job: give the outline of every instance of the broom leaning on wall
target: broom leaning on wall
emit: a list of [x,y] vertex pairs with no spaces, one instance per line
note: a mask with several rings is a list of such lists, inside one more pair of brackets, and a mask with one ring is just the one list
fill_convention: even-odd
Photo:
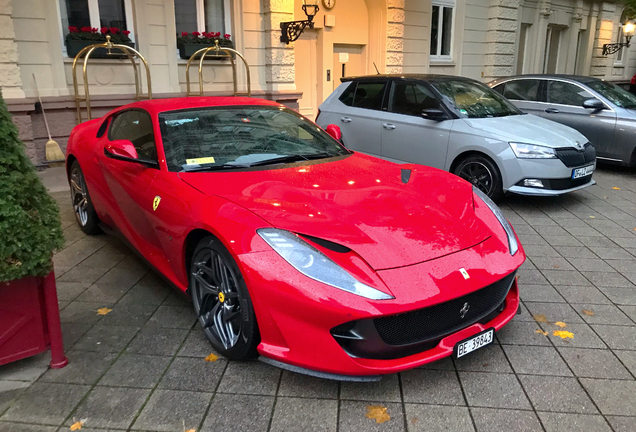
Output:
[[33,73],[33,79],[34,79],[37,97],[41,107],[44,121],[48,136],[48,140],[46,143],[46,160],[49,166],[63,166],[65,161],[65,157],[58,143],[52,139],[48,122],[46,116],[42,101],[40,95],[36,77]]

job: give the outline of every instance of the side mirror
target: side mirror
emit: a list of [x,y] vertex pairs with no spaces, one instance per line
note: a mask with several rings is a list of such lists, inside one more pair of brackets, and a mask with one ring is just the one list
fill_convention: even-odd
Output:
[[113,158],[123,160],[131,160],[138,161],[138,154],[132,142],[128,140],[116,140],[114,141],[110,141],[105,144],[104,150],[106,155]]
[[342,133],[340,128],[339,126],[334,124],[330,124],[325,129],[328,134],[332,137],[338,141],[341,141],[342,137]]
[[447,119],[448,118],[446,114],[443,110],[434,108],[428,108],[423,110],[421,115],[424,119],[436,121],[442,121]]
[[595,98],[591,98],[584,101],[582,105],[583,108],[590,109],[597,111],[605,109],[605,104],[600,100]]

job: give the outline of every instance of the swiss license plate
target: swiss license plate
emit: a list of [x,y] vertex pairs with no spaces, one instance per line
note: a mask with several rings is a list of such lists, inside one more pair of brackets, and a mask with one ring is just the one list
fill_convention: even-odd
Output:
[[455,352],[457,359],[468,354],[493,342],[494,333],[494,329],[489,329],[459,343],[455,347]]
[[584,167],[573,169],[572,174],[572,179],[575,179],[587,176],[592,174],[594,170],[594,165],[590,165]]

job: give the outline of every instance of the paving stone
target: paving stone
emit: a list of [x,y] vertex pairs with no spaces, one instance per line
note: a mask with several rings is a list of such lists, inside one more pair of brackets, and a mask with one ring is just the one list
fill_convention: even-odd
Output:
[[602,260],[597,258],[568,258],[569,262],[579,271],[594,272],[614,272],[615,270],[609,265]]
[[465,405],[461,387],[456,372],[452,371],[413,369],[401,373],[402,388],[405,402],[426,403],[432,404]]
[[197,320],[197,317],[192,306],[187,307],[173,306],[160,306],[150,320],[148,323],[162,327],[192,329]]
[[100,325],[133,326],[140,327],[145,325],[158,308],[158,305],[130,304],[121,304],[121,302],[112,307],[114,308],[111,312],[104,316],[100,322]]
[[579,432],[583,431],[590,432],[610,432],[611,429],[604,418],[600,415],[577,414],[569,413],[561,413],[539,412],[539,416],[545,428],[546,432]]
[[94,325],[75,345],[73,349],[85,351],[92,351],[102,353],[117,353],[123,350],[126,346],[135,336],[139,330],[139,327],[123,326],[112,326]]
[[[340,401],[338,432],[358,432],[362,430],[366,432],[397,432],[404,431],[404,416],[401,404],[393,403],[383,403],[377,402],[373,403],[349,401]],[[376,419],[370,419],[366,417],[368,410],[368,406],[380,405],[387,408],[386,413],[391,417],[388,421],[381,423],[377,423]]]
[[601,237],[595,236],[591,237],[577,236],[578,240],[586,246],[590,248],[595,247],[612,248],[616,248],[617,244],[611,240],[605,237]]
[[212,397],[212,393],[178,391],[172,390],[157,390],[153,394],[134,424],[132,430],[140,429],[147,430],[171,432],[183,430],[197,429],[203,418]]
[[537,330],[541,330],[539,325],[535,322],[526,322],[518,321],[514,320],[510,322],[495,334],[502,345],[542,345],[547,346],[551,345],[547,337],[535,332]]
[[84,334],[93,326],[92,324],[70,323],[63,323],[61,324],[63,340],[63,345],[66,350],[71,349]]
[[57,426],[30,425],[28,424],[8,422],[1,421],[0,426],[0,430],[3,432],[54,432],[58,431]]
[[39,383],[34,384],[21,395],[2,416],[2,420],[25,422],[39,424],[60,425],[68,415],[69,415],[90,389],[90,386],[61,384],[51,383]]
[[[90,424],[86,426],[98,428],[104,428],[125,429],[129,427],[144,404],[151,390],[141,389],[125,388],[103,387],[98,386],[93,389],[82,403],[74,414],[74,417],[78,419],[90,419]],[[73,423],[70,419],[65,425],[69,426]]]
[[[552,324],[544,325],[545,330],[549,333],[549,338],[552,343],[558,347],[569,347],[592,348],[598,348],[605,349],[607,346],[594,332],[590,326],[586,324],[570,324],[568,323],[566,328],[560,328]],[[573,333],[573,338],[562,338],[558,336],[554,336],[554,331],[559,331],[559,329]]]
[[175,358],[160,382],[159,388],[178,390],[185,390],[205,392],[214,392],[216,389],[226,367],[227,360],[221,358],[214,362],[205,361],[203,358],[180,357]]
[[478,432],[506,431],[525,432],[538,432],[543,430],[536,414],[531,411],[507,410],[488,408],[471,408],[471,412]]
[[633,432],[634,429],[634,425],[636,425],[636,417],[631,417],[605,416],[613,428],[615,432]]
[[540,270],[520,270],[518,273],[518,277],[519,283],[531,285],[545,285],[549,284],[548,282]]
[[448,431],[459,432],[472,432],[474,429],[468,409],[464,407],[443,406],[412,404],[405,404],[407,423],[410,432],[444,432]]
[[586,389],[603,414],[608,415],[619,415],[636,416],[636,381],[598,379],[582,378],[580,381]]
[[93,302],[82,302],[74,301],[64,308],[60,313],[60,318],[62,323],[72,323],[91,324],[95,324],[101,320],[102,316],[97,314],[97,310],[104,307],[110,308],[114,307],[112,303]]
[[107,244],[82,262],[83,265],[105,268],[107,270],[112,268],[118,264],[123,260],[127,258],[128,253],[123,253],[111,244]]
[[177,355],[187,357],[206,357],[211,353],[218,355],[220,355],[212,346],[204,334],[201,328],[198,327],[189,332],[187,339],[179,351]]
[[529,244],[525,245],[522,245],[527,255],[533,256],[554,257],[560,257],[561,255],[557,250],[557,249],[549,245],[545,246],[546,245],[536,245]]
[[98,302],[115,304],[123,297],[128,290],[128,288],[123,288],[112,284],[95,283],[77,297],[76,301]]
[[277,400],[273,415],[270,432],[287,431],[296,431],[335,432],[337,428],[338,404],[336,400],[294,398],[280,397]]
[[575,378],[546,376],[526,375],[520,375],[519,377],[535,409],[539,411],[545,411],[579,413],[586,413],[591,414],[598,413],[592,402]]
[[636,305],[636,290],[631,288],[618,288],[604,287],[603,290],[604,294],[614,303],[618,305]]
[[278,392],[278,396],[303,397],[317,398],[338,399],[338,382],[331,380],[319,378],[287,371],[283,371]]
[[572,376],[572,373],[555,348],[551,347],[523,346],[506,345],[505,350],[506,354],[516,373],[523,374],[551,375],[562,376]]
[[568,302],[576,309],[580,311],[580,307],[573,305],[577,303],[582,304],[610,304],[610,300],[606,297],[604,293],[594,286],[557,286],[555,288],[563,297]]
[[72,301],[88,288],[90,285],[89,283],[67,282],[62,282],[58,279],[56,282],[56,288],[58,300],[65,300]]
[[281,370],[257,361],[251,361],[249,362],[230,362],[223,376],[218,392],[269,395],[275,395],[281,374]]
[[25,389],[29,387],[29,382],[11,381],[4,381],[0,380],[0,419],[2,415],[12,404],[21,394]]
[[605,287],[612,287],[635,288],[634,284],[627,279],[618,272],[583,272],[583,275],[593,284],[598,287],[604,288]]
[[154,326],[145,326],[132,341],[128,347],[126,352],[141,354],[166,355],[175,355],[182,343],[188,335],[188,330],[162,328],[158,328]]
[[623,379],[631,379],[631,376],[618,359],[609,350],[574,348],[559,348],[560,353],[574,372],[576,376],[581,377]]
[[150,286],[137,284],[130,289],[124,297],[120,300],[119,305],[124,304],[139,304],[154,305],[158,306],[162,304],[170,292],[170,289],[164,286]]
[[374,401],[391,402],[401,402],[401,396],[399,378],[397,373],[383,376],[382,380],[378,382],[365,383],[355,382],[348,382],[344,381],[340,383],[340,400]]
[[555,288],[550,285],[527,285],[523,284],[520,293],[522,300],[530,302],[551,302],[562,303],[566,301],[564,299]]
[[613,269],[624,275],[626,275],[634,272],[635,265],[633,257],[630,256],[628,259],[614,259],[606,261]]
[[192,307],[192,300],[188,297],[182,292],[177,290],[171,290],[170,294],[164,301],[161,305],[168,306],[175,306]]
[[590,282],[585,278],[583,274],[577,271],[546,270],[542,270],[542,272],[549,283],[555,286],[573,286],[571,285],[581,286],[590,285]]
[[[166,290],[171,292],[174,291],[170,285],[156,272],[151,270],[146,273],[139,281],[137,285],[144,286],[167,289]],[[141,263],[142,264],[138,264],[143,268],[147,268],[145,264]]]
[[124,290],[126,291],[135,285],[148,270],[145,268],[126,268],[118,265],[111,269],[95,282],[97,284],[103,284],[115,287],[120,290]]
[[616,246],[614,247],[605,247],[593,246],[589,249],[597,255],[602,259],[607,260],[613,260],[618,259],[622,260],[624,259],[629,260],[634,258],[624,249]]
[[31,383],[36,381],[39,377],[47,371],[49,367],[50,357],[49,353],[43,353],[0,366],[0,380],[5,381],[22,381]]
[[84,384],[91,385],[95,383],[108,368],[115,358],[115,354],[108,354],[73,350],[66,353],[69,360],[68,365],[60,369],[50,369],[40,378],[39,382],[50,382],[76,384]]
[[446,370],[455,371],[455,366],[451,356],[445,357],[441,359],[418,366],[418,368],[424,369],[439,370]]
[[[591,250],[586,247],[574,246],[555,246],[554,249],[556,251],[556,255],[551,255],[555,257],[574,258],[597,258],[597,255],[592,252]],[[543,256],[540,254],[534,254],[537,256]]]
[[[274,397],[268,396],[260,396],[237,394],[216,394],[210,406],[208,414],[199,432],[234,432],[238,431],[265,432],[268,430],[274,403]],[[307,431],[314,429],[310,426]],[[233,413],[229,416],[227,413]]]
[[524,394],[521,386],[514,374],[499,374],[475,372],[459,372],[461,381],[469,406],[482,407],[521,409],[530,409],[531,407],[529,402]]
[[467,371],[486,372],[511,373],[513,372],[505,356],[501,347],[498,344],[494,343],[489,345],[471,353],[468,355],[455,360],[455,365],[457,370]]
[[105,374],[99,382],[99,385],[118,387],[116,386],[147,388],[153,388],[158,382],[170,363],[172,357],[162,356],[141,355],[124,353],[117,360]]
[[630,371],[632,375],[636,377],[636,351],[626,350],[613,350],[614,354],[618,357],[624,366]]
[[636,326],[625,326],[603,325],[591,325],[594,330],[611,349],[633,349],[636,338]]
[[524,302],[531,314],[536,315],[545,315],[548,322],[554,322],[561,321],[567,324],[574,323],[582,323],[583,321],[576,311],[568,304],[564,303],[527,302]]
[[[581,317],[589,324],[602,324],[625,325],[636,325],[627,315],[617,307],[613,305],[580,305],[579,310],[578,310]],[[594,312],[594,315],[588,315],[580,311],[582,310],[590,310]]]
[[93,284],[103,276],[110,268],[104,268],[84,265],[84,263],[82,263],[70,269],[57,279],[61,282],[88,283],[89,285]]

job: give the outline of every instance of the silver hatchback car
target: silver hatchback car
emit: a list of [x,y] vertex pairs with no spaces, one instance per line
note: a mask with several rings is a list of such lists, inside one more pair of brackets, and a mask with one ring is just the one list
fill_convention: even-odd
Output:
[[523,111],[575,128],[589,139],[596,149],[597,158],[629,166],[636,166],[636,95],[610,82],[590,77],[558,75],[525,75],[504,78],[493,81],[487,84],[508,99]]
[[507,192],[530,195],[558,195],[587,187],[595,183],[592,177],[595,166],[595,149],[582,134],[573,129],[537,116],[525,114],[502,96],[478,81],[455,76],[429,75],[375,75],[355,78],[343,78],[342,83],[320,106],[316,123],[322,127],[332,124],[339,125],[343,142],[348,148],[400,163],[419,163],[452,172],[472,183],[494,199]]

